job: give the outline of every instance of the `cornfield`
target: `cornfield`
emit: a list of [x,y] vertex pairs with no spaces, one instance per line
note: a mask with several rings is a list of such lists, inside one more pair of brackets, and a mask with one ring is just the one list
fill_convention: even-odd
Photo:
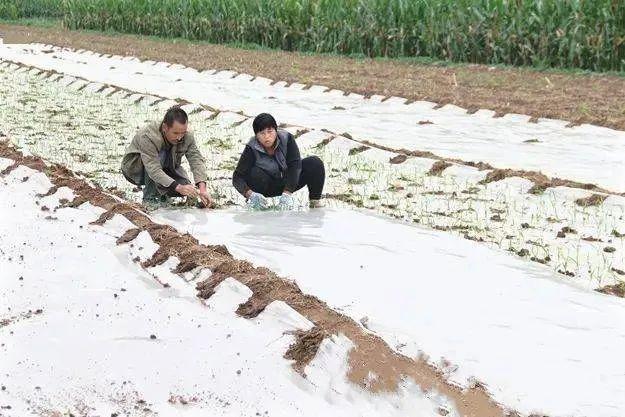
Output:
[[[250,43],[287,50],[360,54],[371,57],[427,57],[462,62],[587,69],[596,71],[625,70],[625,1],[621,0],[65,0],[63,21],[66,26],[73,29],[113,30],[123,32],[210,41],[216,43]],[[18,3],[42,3],[42,0]]]
[[47,17],[58,18],[63,17],[64,5],[62,0],[0,0],[0,18],[4,19],[13,20],[21,18]]

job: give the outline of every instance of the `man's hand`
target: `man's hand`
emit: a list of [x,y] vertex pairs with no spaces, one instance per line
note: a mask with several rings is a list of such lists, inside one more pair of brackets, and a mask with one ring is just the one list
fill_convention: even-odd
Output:
[[175,191],[184,196],[191,197],[198,197],[198,192],[197,188],[193,185],[189,184],[184,185],[182,184],[178,184],[175,189]]
[[206,185],[204,182],[200,182],[199,185],[199,191],[198,196],[200,200],[204,207],[205,208],[212,208],[212,202],[209,194],[207,190]]

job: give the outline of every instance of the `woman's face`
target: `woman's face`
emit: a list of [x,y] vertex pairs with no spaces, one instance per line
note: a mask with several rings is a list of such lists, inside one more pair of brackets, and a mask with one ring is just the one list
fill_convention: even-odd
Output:
[[263,147],[267,148],[271,148],[274,144],[276,139],[277,133],[275,128],[271,127],[268,127],[263,130],[258,132],[256,135],[257,140],[260,142]]

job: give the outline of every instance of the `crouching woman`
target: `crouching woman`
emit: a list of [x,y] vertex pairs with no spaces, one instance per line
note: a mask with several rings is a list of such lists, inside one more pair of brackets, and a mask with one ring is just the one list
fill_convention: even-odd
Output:
[[253,209],[263,209],[268,207],[267,197],[275,197],[280,196],[278,205],[281,210],[288,210],[293,209],[295,205],[292,193],[306,186],[309,194],[309,204],[311,208],[321,207],[321,197],[325,180],[325,169],[322,160],[314,155],[302,159],[294,137],[288,132],[278,128],[274,117],[267,113],[261,113],[253,121],[254,136],[250,139],[241,155],[233,176],[233,185],[246,199],[249,207]]

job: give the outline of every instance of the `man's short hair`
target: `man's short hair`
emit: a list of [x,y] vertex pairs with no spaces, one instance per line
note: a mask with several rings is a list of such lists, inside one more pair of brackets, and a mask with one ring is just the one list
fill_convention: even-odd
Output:
[[167,110],[163,119],[163,123],[169,127],[173,126],[175,121],[181,124],[186,124],[188,121],[188,116],[186,112],[178,105],[174,105]]

